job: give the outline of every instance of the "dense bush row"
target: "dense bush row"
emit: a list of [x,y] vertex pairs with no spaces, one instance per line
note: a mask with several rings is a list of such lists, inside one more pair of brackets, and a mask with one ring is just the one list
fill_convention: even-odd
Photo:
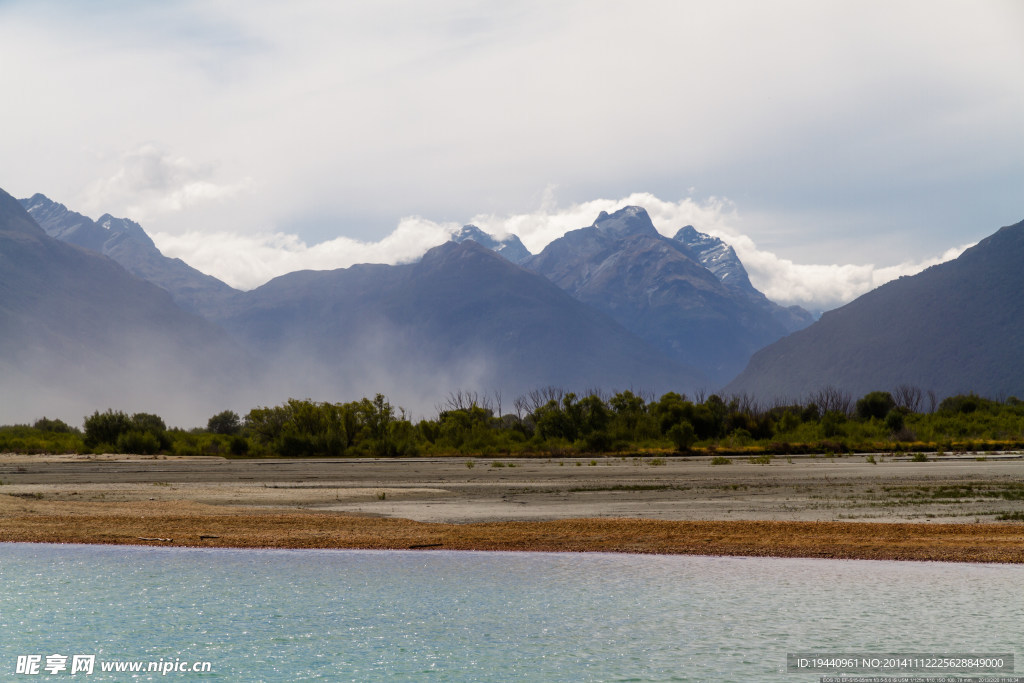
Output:
[[906,386],[894,392],[872,392],[856,400],[832,387],[821,390],[800,403],[761,405],[749,397],[687,396],[670,392],[656,399],[625,391],[607,397],[596,391],[583,396],[551,387],[515,399],[512,412],[502,414],[500,398],[460,392],[450,396],[435,418],[412,421],[382,395],[342,404],[292,399],[279,406],[254,408],[243,418],[229,410],[211,417],[205,429],[168,429],[161,417],[147,413],[97,412],[86,418],[81,430],[44,417],[33,425],[0,427],[0,452],[114,452],[144,454],[307,457],[358,456],[615,453],[648,451],[762,453],[846,452],[888,450],[994,450],[1024,447],[1024,403],[1012,397],[1002,402],[971,395],[952,396],[938,403],[920,391]]

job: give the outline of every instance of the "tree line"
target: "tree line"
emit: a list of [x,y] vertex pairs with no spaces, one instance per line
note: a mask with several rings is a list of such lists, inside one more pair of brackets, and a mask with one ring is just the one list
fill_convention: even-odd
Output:
[[415,420],[381,394],[342,404],[293,398],[278,406],[253,408],[243,416],[227,409],[211,417],[204,428],[170,430],[158,415],[107,410],[85,417],[82,429],[45,417],[30,425],[0,426],[0,451],[37,453],[54,452],[208,455],[244,457],[387,457],[421,455],[560,455],[658,452],[763,454],[832,453],[912,450],[999,450],[1024,448],[1024,403],[1014,397],[998,400],[967,393],[942,399],[905,384],[893,391],[873,391],[855,400],[846,392],[828,386],[797,402],[758,403],[753,397],[668,393],[657,398],[632,391],[575,393],[555,387],[540,388],[513,400],[510,412],[503,412],[501,396],[464,392],[450,393],[433,418]]

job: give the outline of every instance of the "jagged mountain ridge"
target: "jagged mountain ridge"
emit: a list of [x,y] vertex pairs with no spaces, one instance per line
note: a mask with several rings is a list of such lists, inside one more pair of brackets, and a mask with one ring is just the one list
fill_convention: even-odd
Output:
[[96,221],[73,211],[41,194],[36,194],[29,198],[18,201],[48,235],[61,241],[80,246],[112,258],[130,272],[166,290],[183,309],[202,314],[208,313],[238,292],[216,278],[196,270],[180,259],[165,257],[142,227],[134,221],[105,214]]
[[1024,288],[1024,226],[1023,222],[1004,228],[970,248],[958,258],[886,284],[837,309],[825,313],[816,323],[756,353],[747,368],[726,387],[726,391],[751,393],[759,397],[799,399],[829,384],[856,397],[873,390],[890,390],[901,384],[912,385],[941,397],[974,391],[992,396],[1024,396],[1024,299],[1020,295]]
[[733,248],[720,239],[698,231],[691,225],[687,225],[677,231],[672,239],[686,246],[692,258],[703,265],[717,277],[724,285],[738,289],[753,289],[746,271]]
[[329,358],[351,353],[359,362],[334,369],[336,381],[357,385],[365,383],[419,385],[434,393],[470,386],[516,393],[551,384],[574,388],[639,389],[658,391],[696,386],[697,373],[670,360],[602,314],[578,302],[540,276],[512,264],[471,239],[462,243],[450,242],[430,250],[416,263],[395,266],[363,265],[331,271],[304,271],[281,276],[235,300],[233,310],[217,319],[227,330],[259,347],[269,357],[298,356],[331,373]]
[[532,256],[531,252],[524,246],[518,236],[511,234],[500,240],[474,225],[465,225],[460,230],[453,234],[451,240],[458,243],[468,240],[474,241],[502,256],[513,263],[521,265]]
[[[471,224],[452,235],[451,243],[473,242],[485,246],[512,263],[522,261],[534,272],[549,279],[580,302],[601,311],[633,333],[636,345],[653,345],[662,355],[662,361],[678,366],[674,373],[707,386],[716,386],[736,373],[758,344],[772,340],[810,320],[771,303],[751,285],[734,251],[726,244],[686,226],[673,241],[659,234],[642,208],[629,206],[612,214],[602,213],[592,227],[582,230],[594,239],[576,240],[577,230],[554,242],[540,255],[532,256],[515,235],[499,241]],[[168,290],[182,307],[202,313],[210,320],[226,324],[241,342],[265,353],[278,352],[282,336],[290,337],[289,348],[317,346],[312,340],[329,338],[312,328],[310,320],[295,324],[310,302],[289,285],[273,290],[281,302],[274,317],[254,315],[251,327],[231,327],[237,313],[262,295],[239,292],[177,260],[164,257],[138,223],[105,215],[96,222],[40,195],[20,201],[52,235],[111,256],[133,272]],[[427,338],[410,323],[382,322],[372,306],[351,308],[345,315],[350,322],[370,320],[389,329],[388,338]],[[470,297],[482,284],[466,281],[462,290],[451,293],[451,302]],[[284,281],[294,283],[309,278],[326,284],[330,278],[306,273]],[[351,272],[382,273],[390,266],[356,266]],[[609,371],[595,372],[593,385],[606,384]],[[372,297],[372,288],[356,287],[357,297]],[[551,384],[552,378],[528,372],[540,384]],[[637,385],[652,385],[647,374],[634,380]],[[554,338],[556,330],[536,331],[543,337]],[[506,291],[496,301],[515,301]],[[329,359],[324,347],[312,355]],[[345,368],[336,368],[338,376],[352,376]],[[330,317],[320,320],[325,329],[331,329]],[[490,316],[501,313],[501,304],[497,302]],[[621,375],[615,375],[617,387],[626,382]],[[455,348],[460,348],[460,340],[446,339]],[[560,320],[554,316],[549,324],[556,329]],[[436,348],[431,363],[443,355]],[[447,357],[453,362],[462,362],[457,354]],[[288,292],[298,298],[287,304]],[[249,310],[254,311],[266,305],[264,301]],[[548,368],[558,377],[556,364]],[[300,311],[285,311],[290,304]],[[345,282],[355,282],[350,273]]]
[[808,323],[811,316],[801,316],[776,305],[750,286],[727,285],[701,262],[699,253],[690,245],[659,234],[646,211],[639,207],[626,207],[612,214],[602,212],[593,225],[566,233],[523,265],[541,274],[578,299],[608,313],[615,320],[677,361],[705,368],[711,386],[720,386],[742,369],[754,351]]
[[797,305],[783,307],[774,303],[752,285],[748,273],[732,247],[719,238],[698,231],[692,226],[683,226],[672,238],[686,247],[693,258],[711,271],[723,284],[748,300],[751,305],[765,310],[789,332],[805,328],[814,321],[814,315]]
[[167,417],[193,415],[191,406],[202,412],[222,402],[244,367],[245,353],[217,326],[178,307],[166,291],[131,274],[113,260],[86,249],[49,237],[14,198],[0,189],[0,382],[5,390],[0,398],[7,420],[14,416],[33,417],[63,411],[77,421],[85,412],[114,405],[143,410],[151,406],[176,404]]

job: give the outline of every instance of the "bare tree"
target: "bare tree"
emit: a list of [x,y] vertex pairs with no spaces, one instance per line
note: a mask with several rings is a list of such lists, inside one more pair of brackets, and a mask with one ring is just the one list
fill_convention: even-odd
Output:
[[737,412],[744,413],[758,419],[764,414],[764,410],[760,404],[753,395],[745,392],[741,394],[737,394],[727,397],[727,403],[734,408]]
[[521,424],[524,417],[524,413],[529,413],[529,402],[526,396],[517,396],[513,402],[513,407],[516,413],[517,418]]
[[491,410],[491,405],[490,398],[475,391],[458,389],[449,393],[444,403],[440,406],[439,411],[469,410],[475,407],[479,407],[487,410]]
[[896,405],[907,410],[912,413],[919,412],[923,394],[922,390],[919,387],[907,384],[901,384],[896,386],[892,394],[895,401]]
[[827,385],[811,395],[809,401],[817,406],[822,415],[829,412],[838,412],[847,416],[851,416],[851,411],[852,399],[850,394],[832,385]]
[[493,392],[494,404],[496,409],[495,413],[499,418],[503,416],[502,411],[502,393],[500,389],[495,389]]

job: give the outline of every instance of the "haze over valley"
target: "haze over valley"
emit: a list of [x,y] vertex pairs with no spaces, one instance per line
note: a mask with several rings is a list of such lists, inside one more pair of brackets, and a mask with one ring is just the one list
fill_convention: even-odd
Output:
[[219,409],[275,404],[294,396],[341,402],[381,392],[413,413],[430,414],[447,395],[463,391],[511,402],[527,392],[552,385],[575,392],[632,390],[653,397],[669,391],[685,393],[744,392],[761,400],[800,400],[825,385],[855,394],[909,384],[942,397],[963,391],[1003,396],[1020,392],[1024,376],[1014,360],[1022,326],[1010,293],[1018,291],[1022,224],[1006,228],[953,261],[883,287],[817,320],[809,311],[775,304],[752,285],[743,263],[730,245],[687,224],[666,238],[641,206],[600,213],[590,226],[570,230],[534,255],[514,236],[495,238],[474,225],[463,226],[417,259],[403,264],[361,264],[342,269],[288,273],[248,292],[236,289],[178,259],[166,258],[138,222],[105,214],[94,220],[40,194],[19,200],[3,195],[5,283],[3,374],[12,391],[4,410],[25,421],[46,413],[71,419],[103,406],[151,410],[183,424],[199,423]]

